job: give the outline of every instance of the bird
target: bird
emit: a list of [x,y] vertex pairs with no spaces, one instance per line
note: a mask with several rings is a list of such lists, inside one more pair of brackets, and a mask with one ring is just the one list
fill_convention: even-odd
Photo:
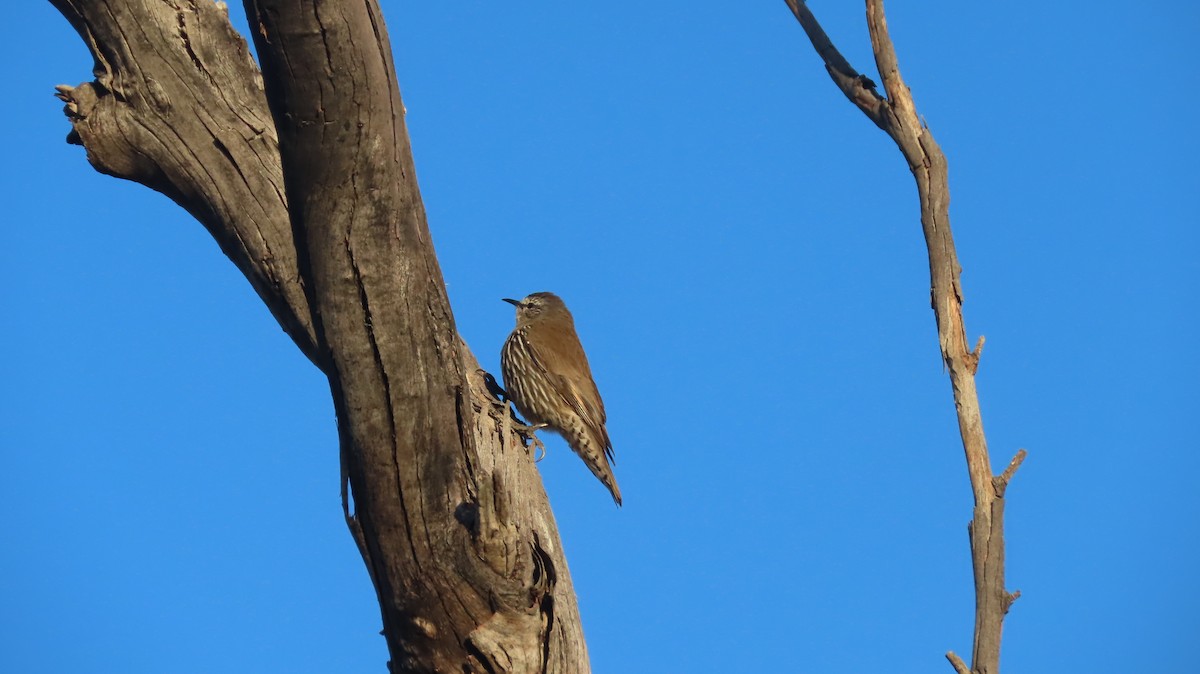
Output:
[[516,307],[516,326],[505,342],[501,352],[501,367],[508,397],[533,428],[546,428],[560,434],[611,494],[617,506],[622,506],[622,496],[611,467],[614,460],[612,444],[606,429],[606,415],[603,402],[592,375],[587,358],[576,332],[572,315],[561,298],[551,292],[536,292],[520,300],[502,299]]

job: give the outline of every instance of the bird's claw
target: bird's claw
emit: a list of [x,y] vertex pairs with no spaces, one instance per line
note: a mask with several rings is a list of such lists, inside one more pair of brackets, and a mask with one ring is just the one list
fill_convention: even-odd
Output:
[[[545,458],[547,452],[545,447],[541,440],[536,436],[536,430],[547,427],[546,423],[529,425],[521,424],[514,424],[514,428],[522,438],[530,441],[534,449],[533,454],[535,462],[539,462]],[[537,456],[540,449],[541,457]],[[530,445],[523,442],[527,448]]]
[[[539,462],[546,457],[546,449],[544,445],[536,435],[531,433],[528,437],[532,440],[534,446],[533,457],[535,462]],[[541,450],[541,456],[538,455],[538,450]]]
[[[535,431],[548,427],[547,423],[531,424],[526,424],[517,416],[510,400],[497,401],[498,407],[506,412],[502,422],[504,428],[513,428],[522,439],[522,445],[527,448],[532,444],[534,450],[533,454],[535,462],[539,462],[544,459],[547,453],[545,446],[537,436]],[[537,456],[539,449],[541,456]]]

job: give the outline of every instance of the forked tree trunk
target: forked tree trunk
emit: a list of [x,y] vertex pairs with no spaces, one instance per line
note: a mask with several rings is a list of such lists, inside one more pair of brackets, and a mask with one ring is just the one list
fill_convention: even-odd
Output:
[[249,281],[300,350],[328,376],[339,424],[346,517],[377,591],[393,672],[588,672],[588,663],[575,597],[553,517],[536,468],[488,388],[474,358],[457,334],[420,200],[386,28],[376,2],[245,0],[267,86],[222,6],[205,0],[51,0],[84,39],[96,59],[95,81],[58,90],[74,128],[68,140],[84,145],[96,170],[162,191],[199,220]]

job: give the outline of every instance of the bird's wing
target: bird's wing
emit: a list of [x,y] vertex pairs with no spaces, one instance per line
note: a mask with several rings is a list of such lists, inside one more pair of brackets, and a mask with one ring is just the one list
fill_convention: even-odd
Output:
[[557,394],[561,396],[584,421],[602,443],[609,461],[613,460],[612,446],[605,427],[606,417],[602,399],[595,384],[584,352],[575,333],[572,329],[569,334],[564,334],[555,338],[540,340],[538,345],[529,344],[530,352],[538,366],[542,368]]

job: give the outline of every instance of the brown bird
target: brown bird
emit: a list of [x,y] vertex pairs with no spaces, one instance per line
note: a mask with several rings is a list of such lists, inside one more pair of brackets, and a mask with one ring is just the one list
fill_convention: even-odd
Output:
[[508,397],[531,425],[548,428],[562,435],[574,452],[580,456],[594,475],[609,489],[618,507],[622,502],[621,494],[610,465],[613,460],[612,445],[605,427],[606,415],[602,399],[594,382],[586,356],[576,333],[572,315],[559,297],[549,292],[537,292],[521,300],[503,299],[516,307],[516,326],[501,350],[501,364]]

